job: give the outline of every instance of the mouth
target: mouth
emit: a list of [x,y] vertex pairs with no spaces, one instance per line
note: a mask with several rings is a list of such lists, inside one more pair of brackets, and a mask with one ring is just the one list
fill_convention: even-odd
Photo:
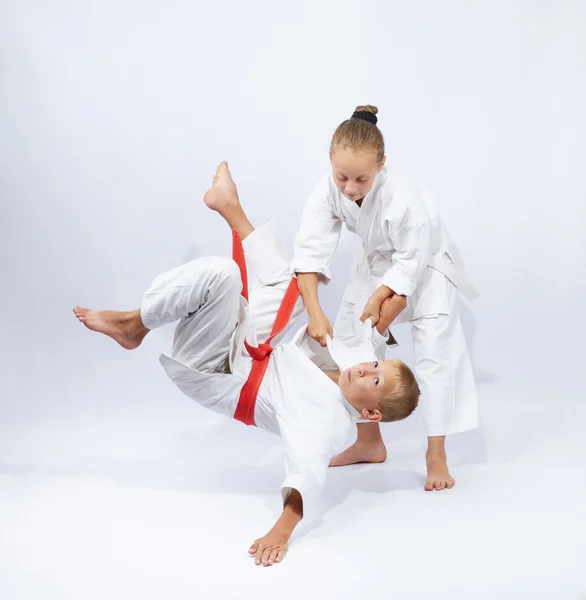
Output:
[[347,372],[347,376],[348,382],[351,382],[352,376],[351,378],[351,373],[350,368]]

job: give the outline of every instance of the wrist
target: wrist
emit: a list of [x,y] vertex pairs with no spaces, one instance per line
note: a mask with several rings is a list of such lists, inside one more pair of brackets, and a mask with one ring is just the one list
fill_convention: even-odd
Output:
[[319,305],[315,306],[307,309],[307,313],[310,320],[317,319],[324,317],[325,315],[323,311]]
[[393,293],[394,293],[392,289],[385,285],[381,285],[375,290],[374,294],[373,294],[376,298],[381,300],[381,302],[393,295]]

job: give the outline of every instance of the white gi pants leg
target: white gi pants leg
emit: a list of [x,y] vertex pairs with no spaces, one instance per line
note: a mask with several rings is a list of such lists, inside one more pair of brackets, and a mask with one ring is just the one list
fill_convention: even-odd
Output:
[[153,329],[174,321],[179,321],[175,331],[173,347],[173,358],[194,369],[203,373],[227,372],[230,339],[238,323],[239,313],[239,299],[242,287],[239,269],[231,259],[207,257],[197,259],[158,276],[144,295],[140,316],[146,328]]
[[[345,290],[341,304],[334,323],[334,337],[338,339],[351,348],[360,341],[359,337],[356,331],[356,326],[362,325],[356,317],[356,309],[355,304],[352,300],[355,294],[353,283],[350,283]],[[374,351],[379,360],[385,360],[387,346],[384,344],[373,344]]]
[[441,436],[465,431],[478,427],[478,405],[474,377],[465,339],[455,305],[457,290],[451,283],[447,282],[449,296],[450,314],[438,314],[416,319],[411,322],[416,375],[422,391],[421,403],[428,436]]
[[[291,280],[290,262],[284,253],[279,242],[279,237],[274,222],[270,221],[259,227],[243,241],[248,273],[249,297],[249,311],[250,319],[256,333],[258,343],[265,342],[270,335],[278,311],[281,305],[284,295]],[[287,333],[303,310],[303,303],[300,295],[296,303],[291,317],[284,331],[273,339],[272,346],[276,346]],[[249,338],[248,342],[253,343]]]

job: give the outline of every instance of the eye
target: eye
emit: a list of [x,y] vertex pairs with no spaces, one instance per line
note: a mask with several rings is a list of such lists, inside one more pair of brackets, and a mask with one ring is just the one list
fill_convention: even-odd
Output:
[[366,179],[358,179],[357,181],[360,183],[362,183],[366,182]]
[[375,363],[374,361],[374,368],[377,368],[379,363],[378,362],[377,360]]
[[347,178],[343,176],[337,175],[339,176],[337,176],[340,181],[347,181]]
[[377,378],[375,378],[375,386],[378,386],[379,382],[379,379]]

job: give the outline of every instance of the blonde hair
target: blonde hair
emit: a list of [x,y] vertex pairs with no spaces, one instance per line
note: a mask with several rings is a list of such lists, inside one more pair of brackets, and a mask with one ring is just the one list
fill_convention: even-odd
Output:
[[[337,128],[332,138],[330,146],[330,156],[339,149],[348,148],[355,152],[362,151],[374,153],[377,158],[377,162],[381,162],[385,154],[385,148],[383,135],[377,126],[363,119],[355,118],[351,118],[342,122]],[[368,112],[376,115],[378,112],[378,107],[370,105],[356,106],[355,112]]]
[[380,403],[380,409],[383,422],[391,422],[404,419],[410,415],[417,407],[420,395],[420,390],[412,370],[406,364],[397,360],[395,380],[395,384],[392,390]]

